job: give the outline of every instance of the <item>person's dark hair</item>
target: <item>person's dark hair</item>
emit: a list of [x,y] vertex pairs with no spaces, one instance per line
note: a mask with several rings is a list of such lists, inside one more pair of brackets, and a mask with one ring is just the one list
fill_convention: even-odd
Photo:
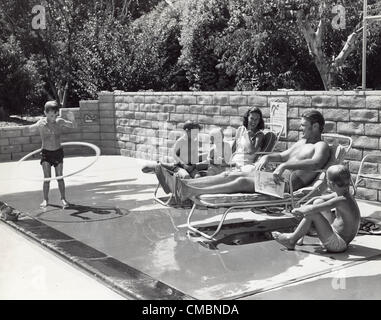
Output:
[[187,120],[184,124],[183,126],[183,130],[189,130],[196,129],[201,130],[201,126],[197,123],[191,120]]
[[53,111],[58,112],[59,110],[59,105],[56,100],[53,100],[46,102],[44,106],[44,111],[46,112]]
[[257,107],[252,107],[244,114],[243,119],[243,125],[247,130],[248,124],[248,119],[250,114],[253,113],[257,113],[260,117],[259,123],[258,124],[257,129],[263,130],[264,128],[264,123],[263,116],[261,110]]
[[323,116],[319,111],[315,110],[310,110],[312,111],[307,112],[302,115],[302,117],[308,120],[311,124],[312,126],[314,123],[318,123],[319,125],[320,132],[323,132],[325,124],[325,121]]

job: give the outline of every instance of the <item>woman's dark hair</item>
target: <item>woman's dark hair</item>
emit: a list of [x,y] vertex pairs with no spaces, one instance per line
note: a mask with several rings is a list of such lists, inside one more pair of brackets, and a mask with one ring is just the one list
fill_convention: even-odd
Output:
[[257,113],[260,117],[260,119],[257,128],[261,130],[265,129],[264,128],[264,123],[263,116],[261,110],[257,107],[252,107],[244,114],[243,119],[243,125],[247,130],[248,124],[248,119],[250,114],[253,113]]

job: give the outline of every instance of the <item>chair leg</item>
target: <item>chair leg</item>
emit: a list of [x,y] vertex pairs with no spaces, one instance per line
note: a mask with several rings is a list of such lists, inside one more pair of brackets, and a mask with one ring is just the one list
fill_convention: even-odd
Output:
[[209,240],[216,240],[215,238],[218,233],[219,233],[226,218],[228,214],[234,207],[229,207],[231,208],[226,209],[214,233],[211,235],[209,235],[199,230],[191,225],[191,218],[194,213],[196,206],[196,204],[193,204],[192,208],[188,216],[187,221],[187,227],[192,231],[204,237]]
[[160,199],[157,195],[158,190],[161,185],[159,184],[161,183],[159,183],[156,188],[154,194],[154,200],[158,202],[159,203],[164,206],[168,206],[171,201],[173,197],[173,194],[171,193],[168,200],[165,202]]

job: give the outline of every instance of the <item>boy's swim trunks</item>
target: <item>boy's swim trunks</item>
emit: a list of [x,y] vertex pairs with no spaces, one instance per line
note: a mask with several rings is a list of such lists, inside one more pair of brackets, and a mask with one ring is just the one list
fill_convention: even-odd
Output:
[[63,162],[64,154],[63,148],[59,148],[59,149],[51,151],[50,150],[42,149],[41,153],[41,159],[40,164],[42,165],[43,162],[47,162],[52,166],[56,167],[61,163]]
[[333,229],[333,233],[323,244],[324,247],[330,252],[334,252],[336,253],[345,251],[347,248],[347,244],[344,239],[340,236],[334,228]]

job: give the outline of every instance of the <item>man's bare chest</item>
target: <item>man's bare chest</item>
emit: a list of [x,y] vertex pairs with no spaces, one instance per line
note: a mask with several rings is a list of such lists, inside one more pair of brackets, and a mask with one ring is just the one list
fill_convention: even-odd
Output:
[[310,159],[314,156],[315,152],[315,145],[313,144],[304,144],[295,149],[292,155],[292,158],[299,160]]

